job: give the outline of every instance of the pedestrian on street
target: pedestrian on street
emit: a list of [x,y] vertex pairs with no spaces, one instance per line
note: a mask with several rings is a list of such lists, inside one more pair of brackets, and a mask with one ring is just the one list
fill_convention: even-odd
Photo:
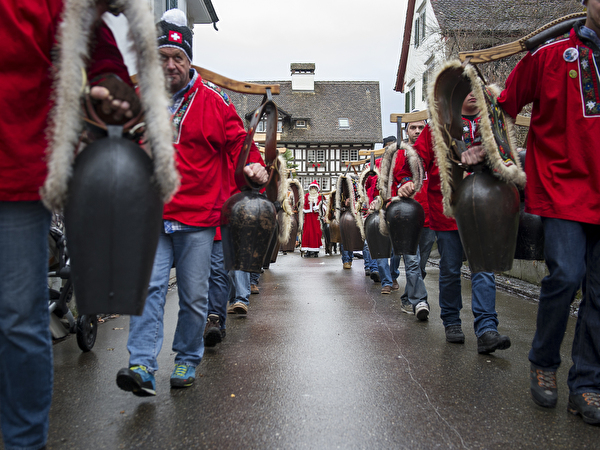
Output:
[[[461,271],[463,259],[463,248],[455,220],[444,215],[443,210],[439,168],[437,165],[430,125],[427,125],[415,143],[414,147],[422,161],[429,178],[427,193],[428,198],[430,227],[435,231],[440,255],[439,300],[442,321],[445,328],[446,339],[448,343],[464,344],[465,338],[461,325],[460,311],[462,307],[461,282]],[[497,327],[499,322],[495,308],[496,287],[494,274],[486,272],[472,273],[472,310],[474,317],[474,328],[477,339],[477,351],[481,354],[488,354],[498,350],[508,349],[511,344],[509,337],[498,333]],[[472,92],[466,96],[462,106],[463,140],[468,148],[472,148],[472,153],[482,154],[481,135],[477,127],[481,118],[475,97]],[[411,173],[406,167],[394,176],[400,180],[398,196],[410,197],[414,192],[414,184],[411,179]]]
[[[160,235],[144,310],[142,316],[131,316],[127,348],[130,354],[129,367],[120,370],[117,375],[117,386],[138,396],[156,395],[155,373],[158,369],[157,358],[162,346],[164,333],[164,310],[171,268],[175,265],[180,309],[173,344],[175,356],[174,368],[170,378],[171,388],[191,387],[194,383],[196,366],[201,362],[204,351],[203,335],[207,318],[209,280],[211,265],[211,256],[216,227],[220,222],[221,207],[230,195],[230,161],[238,162],[246,135],[242,122],[228,96],[212,83],[203,81],[197,71],[192,68],[192,31],[188,28],[186,14],[177,8],[165,12],[157,27],[159,52],[172,101],[171,109],[177,165],[181,178],[181,188],[164,208],[163,217],[164,225]],[[247,178],[259,184],[266,183],[268,176],[258,149],[253,144],[244,173]]]
[[316,180],[309,185],[308,191],[305,195],[303,210],[304,214],[304,225],[302,237],[302,244],[301,251],[306,252],[305,257],[318,257],[322,241],[322,236],[320,220],[320,210],[323,198],[320,192],[320,187]]
[[[416,255],[402,254],[397,257],[402,256],[404,260],[406,279],[405,289],[401,297],[401,310],[405,313],[410,315],[415,314],[419,320],[428,320],[430,308],[428,301],[428,294],[424,283],[425,267],[435,239],[435,234],[429,227],[429,210],[427,196],[428,180],[426,171],[423,177],[423,184],[420,190],[415,194],[414,198],[424,208],[425,220],[421,233]],[[420,121],[406,123],[405,129],[408,136],[404,142],[410,146],[401,150],[405,151],[396,158],[396,163],[393,169],[394,175],[392,194],[396,195],[398,187],[409,180],[400,178],[399,173],[406,165],[406,170],[411,171],[406,152],[415,150],[412,148],[426,125],[426,120]],[[419,110],[412,110],[413,114]]]
[[568,34],[531,51],[519,62],[506,81],[506,88],[498,99],[504,110],[514,118],[526,104],[533,103],[525,164],[527,179],[525,191],[525,211],[542,217],[545,239],[544,253],[549,275],[542,280],[537,319],[537,326],[530,353],[530,392],[535,403],[548,409],[556,406],[558,394],[556,372],[561,362],[560,348],[565,332],[572,302],[584,276],[584,295],[579,308],[571,357],[573,361],[567,381],[569,391],[568,410],[583,417],[584,423],[600,425],[600,280],[600,155],[598,148],[600,137],[600,79],[598,71],[600,64],[600,0],[583,0],[588,12],[585,21],[577,22]]
[[[0,424],[5,448],[45,449],[49,425],[49,411],[52,398],[53,376],[52,340],[49,328],[48,291],[48,242],[51,214],[41,202],[39,192],[47,176],[47,148],[46,129],[51,108],[52,84],[51,76],[53,48],[56,44],[55,36],[62,20],[63,0],[48,0],[16,5],[13,1],[0,0],[3,13],[0,19],[0,34],[4,44],[0,48],[0,56],[3,66],[0,76],[3,119],[0,124],[0,246],[2,250],[0,286]],[[91,53],[88,79],[104,78],[110,73],[121,95],[93,81],[90,95],[95,101],[95,110],[111,124],[122,124],[139,113],[139,102],[129,81],[129,77],[112,33],[100,18],[93,26],[92,34],[97,44]],[[99,13],[107,10],[107,4],[98,4]]]

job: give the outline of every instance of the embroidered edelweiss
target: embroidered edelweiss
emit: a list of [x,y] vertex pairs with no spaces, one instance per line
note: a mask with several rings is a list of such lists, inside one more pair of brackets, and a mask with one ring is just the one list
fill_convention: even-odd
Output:
[[582,60],[581,63],[581,67],[584,69],[588,69],[589,65],[588,61],[584,60]]
[[586,104],[586,106],[589,111],[593,110],[596,105],[596,102],[590,101],[589,100]]

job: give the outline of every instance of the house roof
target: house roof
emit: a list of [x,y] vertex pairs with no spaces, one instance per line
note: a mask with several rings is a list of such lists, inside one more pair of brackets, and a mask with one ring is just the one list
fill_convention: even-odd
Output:
[[474,32],[502,32],[512,35],[526,34],[551,21],[573,12],[581,11],[581,6],[574,0],[476,0],[431,0],[431,4],[442,33],[445,34],[450,31],[467,30]]
[[[292,81],[252,81],[255,83],[280,85],[280,94],[273,97],[284,120],[293,124],[296,119],[307,120],[307,128],[285,127],[281,136],[281,143],[374,143],[381,141],[382,130],[379,82],[375,81],[314,81],[314,91],[292,91]],[[241,118],[250,115],[260,106],[262,97],[227,91]],[[347,118],[351,126],[347,129],[340,129],[338,123],[339,118]]]

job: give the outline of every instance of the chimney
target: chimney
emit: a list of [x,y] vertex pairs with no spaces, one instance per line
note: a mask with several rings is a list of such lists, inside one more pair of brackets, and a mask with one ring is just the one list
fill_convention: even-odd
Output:
[[292,88],[293,91],[314,91],[314,83],[315,63],[292,63],[291,66]]

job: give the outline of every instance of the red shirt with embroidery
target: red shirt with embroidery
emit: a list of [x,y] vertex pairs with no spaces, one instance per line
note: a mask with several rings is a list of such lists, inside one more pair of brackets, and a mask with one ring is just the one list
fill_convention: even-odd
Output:
[[[180,106],[173,116],[174,122],[174,145],[176,149],[176,163],[181,179],[181,185],[171,202],[165,205],[163,219],[174,220],[190,226],[210,227],[219,225],[221,208],[226,200],[231,196],[233,175],[231,167],[236,167],[246,135],[242,121],[225,93],[212,84],[206,85],[199,75],[196,81],[185,95]],[[252,145],[247,163],[264,163],[256,146]]]
[[[0,122],[0,201],[39,201],[39,190],[47,175],[46,151],[47,147],[46,132],[51,104],[51,51],[56,42],[55,38],[63,5],[63,0],[45,0],[22,2],[15,2],[11,0],[0,0],[0,41],[4,43],[0,48],[0,108],[2,115]],[[94,41],[98,43],[92,56],[94,75],[104,72],[116,73],[125,80],[130,79],[110,29],[102,22]],[[72,88],[79,89],[79,85]]]
[[[424,129],[413,146],[423,163],[425,172],[428,176],[427,182],[420,191],[423,195],[427,195],[429,226],[432,230],[441,231],[452,231],[457,230],[456,221],[452,218],[445,216],[443,212],[442,196],[439,171],[434,150],[434,144],[429,123]],[[480,116],[462,116],[463,130],[463,140],[468,149],[472,146],[481,144],[481,136],[478,130],[478,124],[480,120]],[[399,166],[397,162],[394,172],[394,177],[396,184],[406,177],[412,177],[409,165],[405,162],[403,166]],[[419,200],[416,195],[415,199]]]
[[527,142],[525,203],[527,212],[541,216],[595,224],[600,224],[600,153],[598,149],[600,140],[600,77],[594,61],[592,50],[582,42],[572,29],[569,36],[544,45],[529,53],[520,61],[507,79],[506,88],[499,97],[499,103],[508,114],[515,117],[526,104],[533,102],[530,128]]

